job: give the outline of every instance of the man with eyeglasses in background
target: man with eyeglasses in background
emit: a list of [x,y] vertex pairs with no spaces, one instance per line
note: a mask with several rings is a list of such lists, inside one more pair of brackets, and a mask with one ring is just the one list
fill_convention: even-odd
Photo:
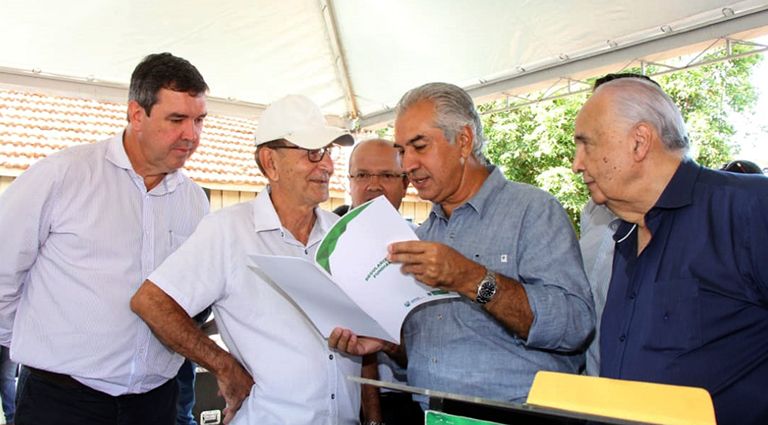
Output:
[[[366,202],[384,195],[395,209],[399,209],[410,182],[403,171],[400,152],[394,146],[393,142],[382,139],[369,139],[356,144],[349,157],[349,176],[351,200],[351,207],[345,205],[333,211],[338,214],[342,215]],[[410,394],[387,390],[363,384],[362,389],[363,425],[392,424],[412,423],[414,416],[423,421],[423,414],[416,403],[412,401]],[[364,356],[362,377],[403,384],[407,383],[404,369],[398,368],[390,358],[383,353],[374,353]]]
[[[270,184],[254,200],[217,211],[202,221],[188,241],[146,280],[132,300],[131,308],[146,321],[158,337],[172,349],[209,370],[217,377],[219,388],[228,405],[224,412],[224,423],[241,424],[358,424],[360,408],[360,387],[346,378],[351,375],[360,376],[361,358],[340,353],[329,348],[326,341],[296,305],[276,287],[248,258],[253,254],[283,255],[312,259],[323,237],[339,217],[318,207],[329,198],[329,181],[333,171],[333,145],[351,145],[354,138],[338,129],[327,126],[320,110],[307,97],[292,95],[275,102],[261,115],[256,133],[256,163]],[[229,353],[218,346],[198,329],[190,318],[211,304],[220,333]]]
[[400,155],[391,141],[376,138],[362,141],[355,146],[349,156],[349,173],[350,193],[352,202],[351,207],[346,205],[337,208],[333,211],[341,217],[351,209],[380,196],[384,195],[394,208],[398,210],[406,192],[409,182],[402,169]]

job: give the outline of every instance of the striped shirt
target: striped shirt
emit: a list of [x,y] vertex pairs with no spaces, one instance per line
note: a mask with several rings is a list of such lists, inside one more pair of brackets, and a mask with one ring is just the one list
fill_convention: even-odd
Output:
[[141,177],[134,172],[123,146],[121,133],[97,143],[65,149],[33,165],[13,182],[0,198],[0,328],[0,345],[10,345],[13,360],[39,369],[70,375],[87,386],[112,395],[148,392],[175,376],[183,359],[157,340],[143,321],[129,309],[130,299],[149,274],[192,233],[209,208],[203,190],[179,171],[167,175],[162,182],[148,193]]

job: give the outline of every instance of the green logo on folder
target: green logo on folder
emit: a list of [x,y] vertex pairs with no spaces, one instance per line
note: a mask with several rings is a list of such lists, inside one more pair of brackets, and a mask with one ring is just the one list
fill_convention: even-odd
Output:
[[354,219],[358,215],[371,204],[367,203],[351,210],[346,214],[334,225],[326,236],[318,249],[316,256],[316,262],[332,276],[332,273],[330,267],[330,257],[335,249],[338,240],[346,230],[348,223]]

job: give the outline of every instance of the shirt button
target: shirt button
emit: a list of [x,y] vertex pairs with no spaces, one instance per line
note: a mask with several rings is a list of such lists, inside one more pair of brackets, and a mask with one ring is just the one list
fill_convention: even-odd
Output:
[[443,314],[438,314],[437,317],[438,320],[441,320],[443,316],[441,315]]
[[636,295],[635,293],[631,293],[629,296],[630,299],[635,299]]
[[433,357],[432,360],[433,363],[437,363],[437,358],[435,357]]
[[620,336],[619,340],[620,342],[624,342],[626,340],[626,336],[622,335],[623,336]]
[[331,394],[331,398],[332,400],[335,399],[335,394]]
[[304,251],[306,256],[307,254],[308,256],[308,250],[306,249]]
[[333,360],[334,356],[331,354],[330,356],[329,354],[329,359],[332,360]]
[[452,233],[450,233],[449,237],[452,239],[454,239],[456,235],[453,231]]

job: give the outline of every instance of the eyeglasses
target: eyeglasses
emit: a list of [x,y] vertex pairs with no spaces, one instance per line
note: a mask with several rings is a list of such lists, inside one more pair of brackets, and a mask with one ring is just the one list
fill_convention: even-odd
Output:
[[327,153],[331,159],[335,159],[338,150],[336,145],[329,145],[322,148],[316,149],[306,149],[301,147],[295,146],[267,146],[268,148],[273,149],[291,149],[304,150],[307,152],[307,156],[310,162],[316,163],[321,161]]
[[381,180],[387,182],[391,182],[403,178],[407,175],[404,173],[399,174],[387,173],[379,173],[375,174],[369,173],[358,173],[353,175],[349,175],[349,178],[352,179],[358,180],[361,182],[368,182],[372,181],[373,177],[377,177]]

